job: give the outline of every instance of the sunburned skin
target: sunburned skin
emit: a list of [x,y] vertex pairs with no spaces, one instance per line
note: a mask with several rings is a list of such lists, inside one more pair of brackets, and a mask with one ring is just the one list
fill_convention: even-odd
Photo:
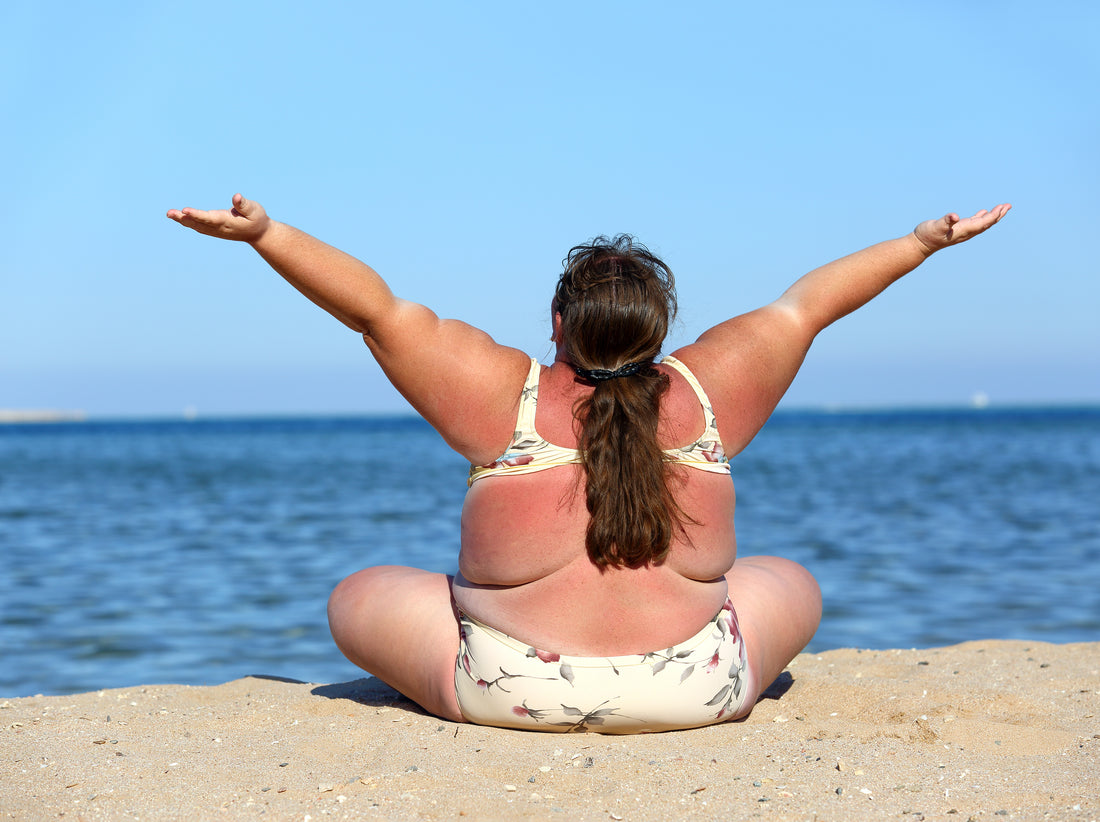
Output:
[[[671,466],[675,498],[686,515],[665,563],[640,570],[599,569],[588,561],[584,548],[584,530],[589,522],[583,494],[583,473],[577,465],[563,465],[531,473],[502,472],[473,481],[463,509],[460,572],[453,594],[460,610],[532,644],[578,655],[596,655],[641,652],[676,643],[695,633],[718,609],[727,595],[724,575],[734,563],[737,551],[733,525],[734,491],[727,471],[716,473],[678,465]],[[550,428],[565,449],[576,445],[575,431],[566,428],[574,398],[573,380],[553,379],[540,380],[535,429]],[[669,421],[665,431],[675,446],[691,445],[705,432],[706,424],[699,397],[681,374],[671,371],[668,406],[680,412],[681,418]],[[602,605],[597,610],[574,607],[590,591]],[[556,391],[564,384],[568,393]]]

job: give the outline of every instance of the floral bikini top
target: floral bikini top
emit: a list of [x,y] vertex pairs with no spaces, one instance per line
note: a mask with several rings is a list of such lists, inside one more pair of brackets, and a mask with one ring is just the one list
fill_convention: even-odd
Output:
[[[487,476],[530,473],[558,466],[581,463],[580,451],[549,443],[535,430],[535,416],[538,399],[538,390],[541,367],[538,361],[532,357],[530,370],[521,395],[519,412],[514,436],[505,453],[489,464],[471,467],[468,485]],[[683,363],[671,356],[667,356],[661,361],[682,375],[693,389],[704,411],[705,429],[696,441],[684,447],[664,450],[670,462],[713,473],[730,474],[730,469],[716,425],[716,420],[710,401],[695,376]]]

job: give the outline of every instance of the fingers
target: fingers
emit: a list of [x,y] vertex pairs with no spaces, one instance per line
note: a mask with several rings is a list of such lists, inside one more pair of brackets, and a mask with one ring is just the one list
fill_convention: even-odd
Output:
[[946,214],[938,220],[931,220],[918,225],[913,234],[925,248],[934,251],[964,242],[985,231],[1001,219],[1011,208],[1011,204],[1003,203],[989,210],[983,209],[964,219],[957,213],[953,212]]
[[991,210],[981,209],[970,218],[973,224],[982,226],[984,228],[990,227],[998,221],[1006,213],[1007,209],[1002,209],[999,205]]
[[982,209],[975,213],[971,219],[987,222],[991,225],[1000,220],[1011,208],[1011,204],[1005,203],[996,206],[991,210]]
[[994,225],[1004,216],[1011,207],[1009,204],[1001,204],[990,210],[982,209],[967,219],[959,222],[954,231],[953,242],[962,242],[981,234]]
[[236,193],[232,199],[233,209],[241,216],[246,217],[250,217],[255,209],[255,203],[246,199],[240,193]]
[[[223,210],[206,211],[188,207],[180,209],[169,209],[166,214],[167,217],[179,222],[189,219],[202,223],[212,223],[217,222],[217,217],[228,213]],[[245,199],[241,194],[237,193],[232,197],[233,208],[236,216],[248,218],[250,212],[255,210],[255,204]]]
[[192,208],[172,209],[167,211],[166,216],[184,226],[205,235],[231,240],[251,242],[258,240],[265,233],[271,222],[260,204],[246,199],[238,192],[232,199],[232,208],[206,211]]
[[191,208],[184,208],[182,211],[185,218],[189,218],[199,222],[212,222],[216,212],[200,210]]
[[170,209],[166,215],[169,218],[181,223],[188,220],[193,220],[201,222],[210,222],[209,212],[202,211],[187,207],[180,209]]

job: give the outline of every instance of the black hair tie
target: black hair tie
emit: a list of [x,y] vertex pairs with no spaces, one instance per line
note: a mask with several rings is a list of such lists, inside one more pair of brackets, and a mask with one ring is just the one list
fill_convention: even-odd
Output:
[[575,373],[580,377],[587,380],[595,382],[601,382],[616,378],[634,376],[647,364],[643,362],[633,362],[622,366],[616,370],[600,369],[589,369],[575,368]]

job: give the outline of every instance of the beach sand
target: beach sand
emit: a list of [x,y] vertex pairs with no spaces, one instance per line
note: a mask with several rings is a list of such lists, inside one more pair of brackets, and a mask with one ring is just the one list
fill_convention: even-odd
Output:
[[213,687],[150,685],[75,695],[0,699],[0,819],[404,819],[475,819],[662,820],[671,818],[808,820],[917,819],[1097,820],[1100,814],[1100,643],[1059,645],[1013,641],[984,641],[926,650],[836,651],[800,655],[744,721],[673,733],[630,736],[533,733],[456,724],[432,717],[373,679],[321,686],[256,676]]

